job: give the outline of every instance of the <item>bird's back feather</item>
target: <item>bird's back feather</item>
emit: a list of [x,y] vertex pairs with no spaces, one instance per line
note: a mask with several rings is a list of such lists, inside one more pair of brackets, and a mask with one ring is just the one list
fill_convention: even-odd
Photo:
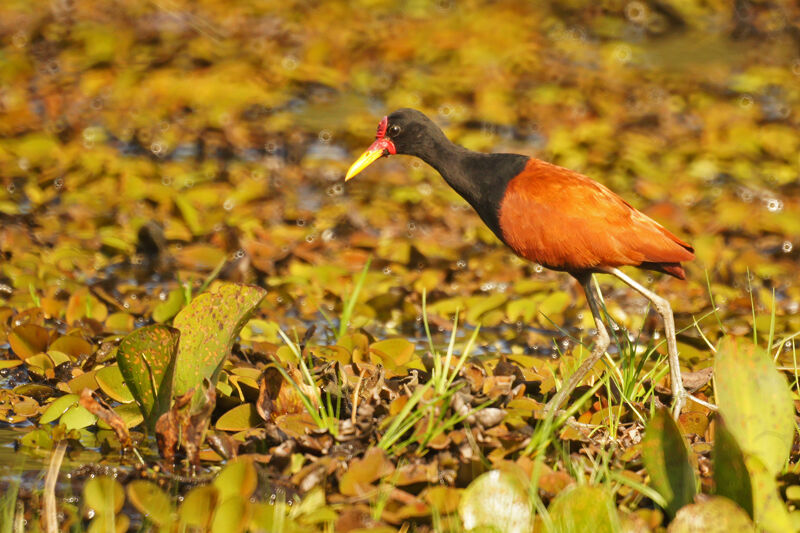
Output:
[[503,239],[518,255],[552,269],[576,273],[591,271],[599,267],[615,267],[629,265],[664,272],[684,280],[685,274],[680,263],[694,258],[693,248],[604,186],[579,173],[532,158],[521,173],[509,182],[500,206],[499,223]]

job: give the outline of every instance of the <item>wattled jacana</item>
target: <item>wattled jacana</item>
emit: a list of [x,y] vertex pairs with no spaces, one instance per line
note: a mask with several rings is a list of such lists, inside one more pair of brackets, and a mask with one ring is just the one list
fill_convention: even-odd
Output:
[[555,412],[604,353],[611,342],[600,312],[601,295],[598,287],[591,282],[593,273],[606,273],[616,276],[650,301],[661,316],[665,326],[673,401],[673,416],[677,417],[687,397],[680,371],[673,316],[669,303],[622,272],[616,267],[631,266],[665,273],[680,279],[686,279],[681,262],[694,259],[693,248],[629,204],[606,187],[576,172],[527,156],[504,153],[489,154],[474,152],[452,143],[426,115],[414,109],[400,109],[383,118],[379,125],[375,142],[348,169],[345,181],[349,180],[379,158],[397,153],[418,157],[436,169],[453,189],[465,198],[495,235],[518,255],[550,269],[567,272],[577,279],[584,291],[597,328],[597,337],[593,351],[546,406],[545,412]]

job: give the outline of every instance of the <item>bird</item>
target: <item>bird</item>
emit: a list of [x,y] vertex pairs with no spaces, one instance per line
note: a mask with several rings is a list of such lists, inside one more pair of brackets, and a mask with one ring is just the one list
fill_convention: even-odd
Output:
[[594,274],[609,274],[621,280],[648,300],[663,320],[667,345],[672,401],[672,414],[677,419],[689,395],[683,385],[676,340],[674,317],[669,302],[621,271],[620,267],[630,266],[663,273],[684,280],[686,276],[682,263],[695,259],[692,247],[600,183],[575,171],[521,154],[475,152],[453,143],[431,119],[418,110],[402,107],[380,120],[375,140],[346,172],[345,183],[380,158],[396,154],[415,156],[434,168],[455,191],[466,200],[495,235],[517,255],[551,270],[566,272],[577,280],[584,292],[597,332],[591,353],[545,405],[544,414],[556,413],[611,344],[601,312],[603,298],[598,285],[592,281]]

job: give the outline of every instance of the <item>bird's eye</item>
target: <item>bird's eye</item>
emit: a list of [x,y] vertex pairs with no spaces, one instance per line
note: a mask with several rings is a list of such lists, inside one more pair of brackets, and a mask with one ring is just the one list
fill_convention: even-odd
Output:
[[391,125],[388,130],[389,135],[391,136],[395,136],[400,133],[401,129],[400,126],[395,124],[396,125]]

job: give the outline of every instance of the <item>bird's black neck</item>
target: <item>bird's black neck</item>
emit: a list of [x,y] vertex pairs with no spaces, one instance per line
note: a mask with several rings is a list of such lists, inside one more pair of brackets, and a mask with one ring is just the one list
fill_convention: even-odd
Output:
[[439,135],[429,136],[429,142],[424,144],[416,155],[437,170],[449,185],[471,205],[491,230],[503,241],[503,237],[499,225],[499,213],[500,205],[508,184],[513,178],[522,172],[529,158],[523,155],[503,153],[489,154],[472,151],[450,142],[442,132],[438,131]]

